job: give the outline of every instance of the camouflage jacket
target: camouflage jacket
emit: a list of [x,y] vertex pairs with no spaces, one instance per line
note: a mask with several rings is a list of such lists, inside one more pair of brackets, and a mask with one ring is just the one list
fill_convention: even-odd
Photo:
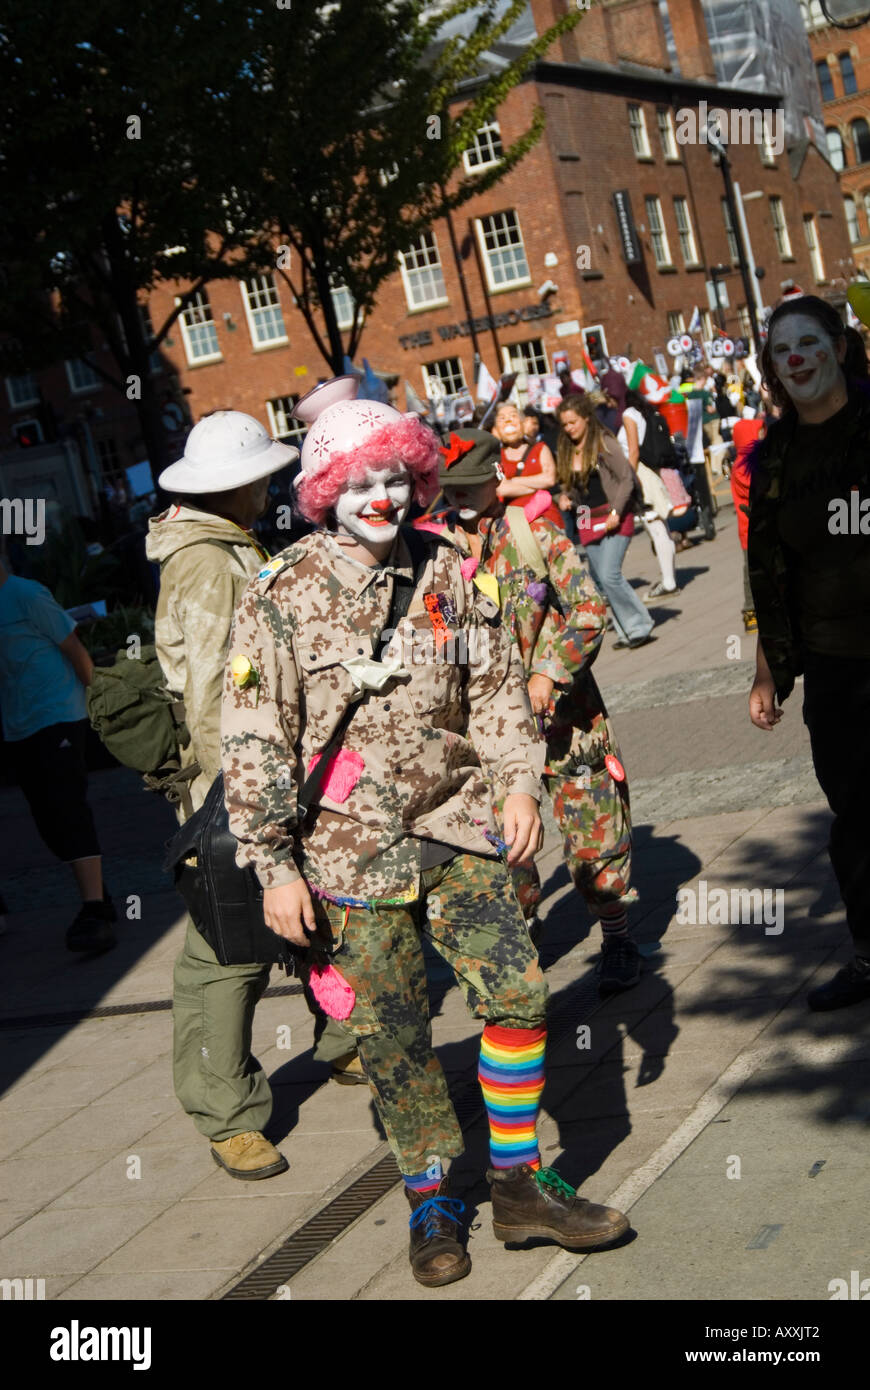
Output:
[[[482,541],[481,568],[497,578],[504,623],[511,631],[527,677],[540,673],[556,683],[548,712],[542,721],[548,750],[547,771],[564,771],[568,763],[583,763],[593,770],[601,765],[606,754],[617,749],[603,700],[590,669],[603,640],[606,622],[606,606],[573,543],[543,515],[530,523],[548,573],[546,580],[539,580],[523,557],[510,525],[510,512],[480,522]],[[442,537],[451,541],[465,556],[469,553],[464,531],[449,524],[446,513],[432,519],[440,525]]]
[[[747,558],[750,582],[758,623],[758,637],[771,671],[779,701],[784,701],[793,689],[796,677],[803,671],[799,617],[791,600],[788,559],[778,531],[778,508],[787,478],[787,454],[799,421],[793,411],[771,425],[765,437],[753,445],[747,456],[750,482]],[[826,470],[836,491],[846,497],[853,486],[867,485],[870,436],[870,394],[862,389],[851,394],[859,406],[847,427],[846,446],[841,458],[819,459],[819,467]]]
[[225,662],[234,610],[247,583],[264,563],[264,554],[245,531],[221,516],[184,504],[150,519],[146,550],[149,559],[161,565],[161,581],[155,621],[155,646],[168,688],[183,698],[191,740],[181,757],[183,767],[197,760],[203,770],[191,783],[192,808],[199,809],[220,768],[220,711]]
[[[224,686],[222,733],[225,792],[231,827],[239,842],[238,863],[253,866],[264,888],[289,883],[304,875],[315,891],[337,900],[363,903],[409,901],[418,895],[421,836],[471,852],[494,856],[492,794],[521,791],[539,799],[545,750],[536,732],[521,671],[496,607],[463,578],[456,550],[433,540],[418,586],[383,658],[404,668],[376,693],[367,689],[343,738],[344,786],[327,778],[311,820],[297,824],[296,794],[355,693],[352,669],[372,660],[373,645],[388,618],[394,573],[413,574],[404,540],[394,566],[368,568],[347,558],[330,534],[319,530],[286,550],[249,584],[236,613]],[[234,682],[232,660],[246,657],[253,674],[248,685]]]

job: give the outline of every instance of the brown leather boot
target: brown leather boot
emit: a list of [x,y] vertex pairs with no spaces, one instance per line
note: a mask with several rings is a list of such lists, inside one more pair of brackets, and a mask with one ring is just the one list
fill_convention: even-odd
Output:
[[497,1239],[506,1242],[521,1242],[532,1237],[550,1238],[566,1248],[579,1250],[603,1248],[613,1243],[627,1231],[630,1223],[627,1217],[615,1209],[594,1204],[581,1197],[551,1169],[532,1170],[526,1163],[504,1170],[488,1170],[487,1176],[491,1189],[493,1209],[493,1230]]
[[415,1192],[406,1187],[406,1195],[412,1210],[410,1222],[410,1259],[413,1276],[418,1282],[429,1287],[442,1286],[465,1277],[471,1270],[471,1261],[461,1242],[460,1219],[464,1211],[464,1203],[448,1196],[448,1180],[444,1177],[435,1193]]

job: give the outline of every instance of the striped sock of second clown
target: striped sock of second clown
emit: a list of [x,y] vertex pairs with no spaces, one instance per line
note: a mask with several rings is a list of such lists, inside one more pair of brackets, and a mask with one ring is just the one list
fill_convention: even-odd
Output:
[[544,1082],[544,1058],[546,1043],[546,1028],[519,1029],[487,1024],[482,1035],[479,1068],[479,1079],[485,1102],[490,1128],[490,1153],[493,1168],[505,1169],[524,1163],[535,1169],[541,1166],[536,1134],[536,1124]]

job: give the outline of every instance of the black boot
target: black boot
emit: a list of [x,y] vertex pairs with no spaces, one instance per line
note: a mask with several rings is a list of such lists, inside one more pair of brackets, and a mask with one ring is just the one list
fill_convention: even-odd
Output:
[[839,970],[835,976],[825,984],[812,989],[808,995],[808,1006],[815,1011],[831,1011],[870,999],[870,960],[856,956],[854,960]]
[[416,1192],[406,1187],[405,1191],[412,1210],[410,1221],[410,1259],[413,1276],[418,1282],[429,1287],[442,1286],[465,1277],[470,1272],[471,1262],[462,1242],[461,1218],[465,1210],[464,1203],[448,1196],[448,1179],[443,1178],[436,1192]]
[[68,949],[75,952],[97,954],[113,948],[118,942],[112,924],[117,921],[117,913],[113,903],[104,887],[103,900],[85,901],[66,934],[66,944]]
[[550,1238],[566,1248],[576,1250],[600,1249],[612,1244],[629,1229],[629,1218],[615,1209],[592,1203],[582,1198],[551,1169],[543,1168],[536,1171],[523,1164],[504,1170],[489,1170],[487,1174],[492,1196],[493,1231],[498,1241],[520,1243],[531,1238]]

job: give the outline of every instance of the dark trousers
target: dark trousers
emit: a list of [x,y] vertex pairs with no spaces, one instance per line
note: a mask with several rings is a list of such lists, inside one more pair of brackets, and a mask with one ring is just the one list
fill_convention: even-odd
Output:
[[29,805],[39,834],[46,846],[64,863],[101,854],[92,814],[87,799],[88,776],[85,755],[87,720],[48,725],[27,738],[5,744],[11,759],[13,772]]
[[868,831],[867,802],[870,785],[870,659],[849,659],[806,653],[803,714],[810,736],[814,770],[835,817],[831,829],[829,853],[845,907],[856,954],[870,958],[870,835]]

